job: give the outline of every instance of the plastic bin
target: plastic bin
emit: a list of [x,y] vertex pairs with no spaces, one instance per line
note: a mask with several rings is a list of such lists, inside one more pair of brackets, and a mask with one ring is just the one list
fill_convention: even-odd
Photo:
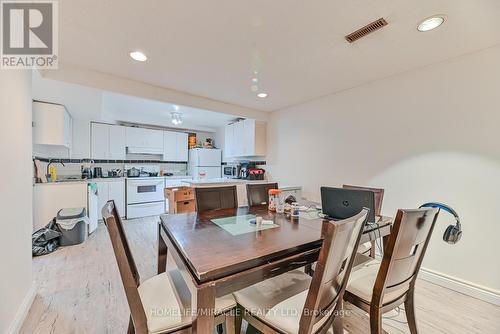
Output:
[[66,208],[60,210],[57,215],[56,222],[61,231],[62,235],[60,241],[60,246],[67,246],[79,244],[85,241],[88,234],[88,218],[86,215],[86,208]]

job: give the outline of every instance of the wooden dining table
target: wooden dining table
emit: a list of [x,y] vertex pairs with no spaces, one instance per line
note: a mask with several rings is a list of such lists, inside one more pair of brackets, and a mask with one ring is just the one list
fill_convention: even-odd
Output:
[[[312,264],[317,260],[323,239],[321,234],[324,219],[314,212],[292,219],[283,214],[268,211],[267,205],[215,210],[199,213],[195,212],[189,213],[161,215],[158,231],[158,273],[166,272],[167,252],[171,255],[188,286],[191,293],[191,309],[196,311],[192,329],[193,333],[212,333],[214,328],[214,316],[215,298],[228,294],[288,271]],[[259,231],[256,226],[254,231],[239,234],[227,229],[216,223],[220,218],[242,217],[247,215],[254,215],[273,222],[274,226]],[[361,239],[361,243],[387,237],[390,233],[392,219],[388,217],[381,217],[377,224],[367,225]]]

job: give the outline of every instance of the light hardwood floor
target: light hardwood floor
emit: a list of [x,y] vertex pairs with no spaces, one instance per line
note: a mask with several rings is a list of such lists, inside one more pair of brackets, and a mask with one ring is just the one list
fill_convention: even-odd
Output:
[[[100,224],[98,230],[83,244],[58,250],[52,254],[34,259],[33,264],[34,277],[38,286],[37,295],[20,333],[126,333],[129,315],[128,307],[109,238],[105,226]],[[469,297],[424,281],[418,280],[416,299],[417,317],[420,333],[469,333],[500,333],[500,307]],[[156,274],[157,217],[125,221],[125,227],[142,281]],[[348,303],[346,308],[351,311],[344,324],[346,332],[356,334],[369,332],[368,318],[364,313]],[[399,315],[395,312],[384,319],[384,329],[389,333],[408,333],[403,310]]]

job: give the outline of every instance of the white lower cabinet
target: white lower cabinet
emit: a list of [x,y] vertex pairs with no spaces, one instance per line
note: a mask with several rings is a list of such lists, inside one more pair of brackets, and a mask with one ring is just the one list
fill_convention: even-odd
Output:
[[114,200],[117,210],[121,217],[125,216],[125,183],[123,179],[117,180],[100,180],[96,181],[98,192],[98,211],[99,219],[102,219],[101,211],[104,206],[108,200]]

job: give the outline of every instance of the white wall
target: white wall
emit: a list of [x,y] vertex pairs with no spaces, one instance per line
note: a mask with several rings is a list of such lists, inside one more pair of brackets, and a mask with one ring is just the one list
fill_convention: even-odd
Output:
[[23,309],[30,301],[32,294],[31,243],[32,221],[32,163],[31,159],[32,141],[31,124],[32,120],[31,105],[31,71],[21,70],[2,70],[0,77],[0,132],[2,136],[0,143],[0,154],[2,165],[7,172],[2,179],[2,191],[0,191],[0,228],[2,236],[0,256],[0,275],[1,279],[0,290],[0,333],[9,333],[16,325],[15,320],[22,319]]
[[498,237],[500,233],[500,216],[498,212],[500,194],[500,45],[486,50],[392,77],[272,113],[268,129],[268,170],[273,178],[282,183],[302,185],[307,198],[319,200],[319,189],[321,185],[339,186],[345,183],[386,188],[383,210],[384,214],[394,216],[398,208],[414,208],[427,201],[442,201],[454,207],[462,217],[464,234],[461,242],[453,247],[441,241],[442,233],[451,220],[443,212],[437,226],[423,266],[441,273],[485,287],[500,294],[500,261],[498,255]]

